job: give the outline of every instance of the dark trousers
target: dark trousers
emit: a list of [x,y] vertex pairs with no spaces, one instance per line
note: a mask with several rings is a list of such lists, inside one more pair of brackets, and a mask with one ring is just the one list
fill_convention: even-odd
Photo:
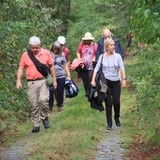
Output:
[[91,83],[90,85],[93,73],[93,70],[80,69],[79,71],[78,69],[78,73],[82,79],[85,91],[86,96],[89,96],[89,93],[91,85]]
[[49,107],[50,107],[52,108],[54,104],[54,95],[57,102],[57,107],[62,107],[63,105],[64,99],[64,95],[65,81],[66,78],[59,78],[61,79],[57,79],[57,87],[56,91],[53,87],[54,86],[49,87],[49,93],[50,91],[49,100]]
[[114,108],[114,119],[119,119],[120,115],[120,102],[121,86],[120,81],[113,81],[107,80],[108,89],[107,93],[107,97],[105,101],[106,109],[106,116],[107,122],[108,124],[112,124],[112,105]]

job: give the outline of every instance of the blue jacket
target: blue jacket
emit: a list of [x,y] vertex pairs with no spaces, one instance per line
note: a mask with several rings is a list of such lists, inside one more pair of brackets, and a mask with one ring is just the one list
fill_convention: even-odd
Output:
[[[104,37],[101,37],[99,41],[98,42],[98,46],[96,56],[96,61],[98,61],[99,56],[104,53]],[[113,38],[113,39],[115,43],[115,52],[120,54],[122,58],[123,59],[124,59],[123,50],[120,43],[119,39],[115,38]]]

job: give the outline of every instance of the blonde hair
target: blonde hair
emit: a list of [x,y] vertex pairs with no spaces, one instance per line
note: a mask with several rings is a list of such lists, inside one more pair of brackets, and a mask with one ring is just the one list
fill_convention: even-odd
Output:
[[104,50],[106,50],[106,49],[111,42],[115,42],[114,41],[113,39],[105,39],[104,42]]

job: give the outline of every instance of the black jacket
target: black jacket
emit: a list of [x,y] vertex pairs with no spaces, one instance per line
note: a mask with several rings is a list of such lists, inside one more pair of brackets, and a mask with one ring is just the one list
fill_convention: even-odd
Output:
[[96,87],[91,87],[90,90],[90,94],[89,98],[90,106],[91,108],[99,110],[100,112],[104,110],[104,107],[101,100],[99,98],[99,96],[98,96]]
[[108,88],[106,80],[102,71],[100,71],[97,73],[96,80],[96,87],[91,87],[90,90],[90,94],[89,99],[91,108],[98,109],[96,110],[103,111],[104,109],[103,104],[102,104],[106,98],[107,96],[107,90]]

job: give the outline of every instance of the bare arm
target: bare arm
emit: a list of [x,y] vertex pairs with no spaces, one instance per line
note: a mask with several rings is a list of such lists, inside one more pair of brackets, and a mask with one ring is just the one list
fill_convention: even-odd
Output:
[[67,79],[71,79],[70,72],[67,62],[64,67],[65,67],[65,70],[67,75]]
[[77,57],[79,60],[80,61],[81,60],[81,56],[80,53],[77,52]]
[[70,60],[67,61],[68,68],[70,68]]
[[16,87],[18,89],[20,89],[22,86],[21,80],[23,73],[23,69],[25,69],[21,66],[19,66],[17,74]]
[[56,75],[55,70],[53,65],[51,65],[50,68],[51,74],[53,78],[53,84],[54,88],[58,88],[57,87]]
[[91,83],[92,86],[96,86],[96,82],[95,81],[97,73],[97,72],[94,71],[93,74],[92,78]]
[[121,80],[122,84],[122,87],[126,87],[126,77],[125,70],[122,70],[121,73],[121,78],[122,82]]

